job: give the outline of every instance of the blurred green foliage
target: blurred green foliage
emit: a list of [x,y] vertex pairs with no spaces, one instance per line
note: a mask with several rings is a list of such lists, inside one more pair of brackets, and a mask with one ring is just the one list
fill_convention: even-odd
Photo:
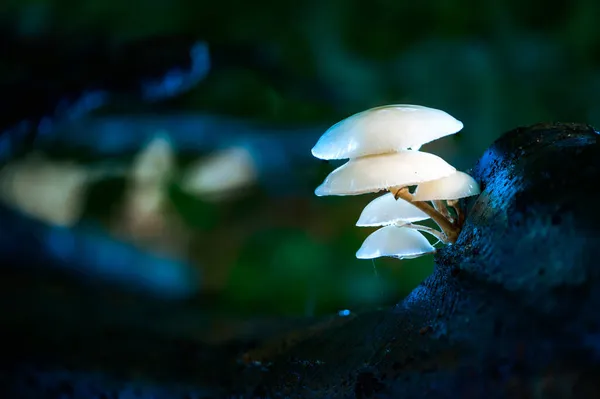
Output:
[[[331,124],[355,112],[383,103],[415,103],[446,109],[466,124],[463,133],[426,146],[462,170],[470,167],[482,152],[502,132],[519,125],[552,120],[600,123],[600,106],[596,94],[600,88],[600,33],[596,19],[600,12],[600,2],[591,0],[543,2],[502,1],[402,1],[378,0],[368,3],[352,0],[308,1],[292,3],[261,0],[250,3],[238,0],[218,1],[160,0],[124,2],[113,0],[7,0],[3,6],[2,19],[14,25],[23,35],[40,36],[49,33],[65,37],[65,42],[86,40],[86,35],[100,34],[117,43],[155,35],[190,35],[206,41],[228,61],[217,65],[205,80],[193,91],[164,105],[165,110],[193,110],[275,124]],[[308,189],[299,199],[270,198],[259,193],[222,205],[201,204],[174,189],[171,200],[188,225],[228,241],[229,229],[245,230],[233,256],[220,256],[219,242],[195,243],[201,267],[230,269],[217,307],[233,312],[309,314],[396,302],[431,271],[431,257],[403,262],[390,260],[358,261],[353,255],[370,230],[353,227],[361,209],[370,198],[315,198]],[[316,185],[333,167],[315,160],[314,167],[305,177]],[[291,218],[284,215],[298,213],[301,203],[303,213]],[[281,201],[292,201],[282,208]]]

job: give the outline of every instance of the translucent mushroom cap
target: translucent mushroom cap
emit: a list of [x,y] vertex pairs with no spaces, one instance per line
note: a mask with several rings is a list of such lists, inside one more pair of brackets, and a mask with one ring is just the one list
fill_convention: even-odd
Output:
[[374,232],[367,237],[356,254],[357,259],[370,259],[387,256],[402,259],[408,259],[435,252],[435,249],[423,235],[417,230],[390,225],[379,229]]
[[454,173],[456,169],[439,157],[429,153],[407,150],[403,150],[396,153],[385,154],[352,159],[329,174],[325,180],[315,191],[315,195],[319,196],[336,195],[357,195],[367,193],[376,192],[393,187],[404,187],[419,184],[427,181],[439,179]]
[[322,159],[344,159],[393,152],[404,149],[418,149],[424,144],[448,135],[456,133],[463,128],[463,123],[441,110],[415,105],[388,105],[370,109],[351,116],[335,124],[324,133],[312,150],[313,156]]
[[478,184],[471,176],[464,172],[456,171],[455,173],[437,180],[430,181],[419,184],[413,197],[413,200],[418,201],[449,200],[454,200],[479,194],[481,189]]
[[355,226],[363,227],[380,226],[395,224],[400,224],[411,223],[424,220],[429,219],[428,215],[410,203],[402,199],[396,199],[392,193],[387,193],[371,201],[363,210]]

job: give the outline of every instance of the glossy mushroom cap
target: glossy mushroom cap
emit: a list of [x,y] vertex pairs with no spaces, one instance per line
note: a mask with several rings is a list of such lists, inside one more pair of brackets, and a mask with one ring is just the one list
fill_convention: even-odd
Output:
[[370,109],[356,114],[335,124],[324,133],[313,148],[312,153],[315,157],[328,160],[354,158],[363,156],[388,153],[406,149],[417,150],[424,144],[448,135],[456,133],[463,128],[463,123],[441,110],[415,105],[388,105]]
[[370,259],[387,256],[402,259],[408,259],[435,252],[435,249],[423,235],[417,230],[390,225],[380,228],[367,237],[356,254],[357,259]]
[[377,155],[352,159],[329,174],[325,180],[315,191],[315,195],[319,196],[336,195],[342,196],[347,195],[357,195],[367,193],[376,192],[393,187],[404,187],[419,184],[427,181],[439,179],[455,172],[455,168],[439,157],[429,153],[407,150],[403,150],[396,153]]
[[363,210],[355,226],[363,227],[382,226],[396,224],[396,225],[416,222],[429,219],[428,215],[410,203],[402,199],[396,199],[392,193],[387,193],[371,201]]
[[419,184],[413,197],[413,201],[453,200],[480,194],[480,188],[477,182],[469,175],[463,172],[458,171],[450,175],[440,179],[426,182]]

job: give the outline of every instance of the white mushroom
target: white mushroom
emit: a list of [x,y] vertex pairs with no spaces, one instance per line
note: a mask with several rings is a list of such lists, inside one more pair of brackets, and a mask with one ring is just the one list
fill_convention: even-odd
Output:
[[68,162],[57,162],[49,160],[38,154],[31,154],[29,157],[9,164],[0,169],[0,200],[10,207],[44,222],[65,227],[71,227],[79,221],[84,211],[84,201],[90,179],[90,174],[84,167]]
[[131,178],[133,182],[141,184],[163,184],[166,180],[174,167],[175,161],[174,151],[170,141],[166,134],[157,134],[136,156],[133,162],[131,173]]
[[416,230],[390,225],[378,229],[367,237],[360,248],[356,253],[356,257],[360,259],[371,259],[386,256],[401,259],[408,259],[435,252],[435,249],[423,235]]
[[375,192],[394,187],[404,187],[442,178],[455,172],[455,168],[438,156],[423,152],[404,150],[395,153],[370,156],[352,159],[329,174],[325,180],[315,191],[316,196],[337,195],[357,195],[366,193]]
[[221,199],[226,195],[231,194],[238,190],[245,188],[255,183],[258,173],[256,161],[248,149],[241,147],[231,147],[213,154],[207,158],[193,164],[188,168],[183,177],[181,185],[183,190],[191,194],[208,199]]
[[417,150],[424,144],[448,135],[456,133],[463,128],[463,123],[441,110],[415,105],[388,105],[370,109],[356,114],[335,124],[324,133],[312,150],[313,156],[322,159],[343,159],[394,152],[405,149]]
[[413,201],[456,200],[462,198],[480,194],[480,188],[477,182],[469,175],[463,172],[458,171],[450,175],[436,180],[426,182],[419,184],[413,197]]
[[129,173],[129,184],[126,189],[122,213],[119,214],[117,223],[118,229],[125,232],[131,237],[146,237],[155,236],[161,231],[166,230],[168,203],[168,189],[167,184],[176,164],[176,154],[167,133],[157,133],[134,157],[132,168]]
[[392,193],[387,193],[375,199],[365,206],[355,226],[363,227],[382,226],[394,224],[397,225],[425,220],[430,218],[427,214],[410,203],[402,199],[396,199]]

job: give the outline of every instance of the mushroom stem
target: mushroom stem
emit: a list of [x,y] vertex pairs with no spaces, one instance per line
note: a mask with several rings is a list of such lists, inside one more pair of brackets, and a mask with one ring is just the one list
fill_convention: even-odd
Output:
[[447,219],[451,222],[453,222],[453,218],[448,209],[444,200],[436,200],[432,201],[433,204],[435,209],[439,212]]
[[459,227],[452,223],[430,205],[423,201],[413,201],[410,193],[407,187],[405,187],[398,189],[389,189],[393,192],[396,199],[400,198],[409,202],[413,205],[421,210],[433,219],[436,224],[438,225],[446,237],[445,243],[454,243],[459,235],[460,229]]
[[456,220],[455,224],[461,229],[465,219],[465,216],[460,207],[459,204],[458,200],[450,200],[452,201],[448,201],[448,205],[455,211],[456,215]]
[[[445,235],[441,232],[433,228],[426,226],[415,224],[410,223],[406,224],[397,224],[398,227],[404,227],[413,229],[426,232],[438,239],[438,242],[445,243],[447,243],[447,239]],[[436,241],[436,243],[434,245],[438,243]]]

